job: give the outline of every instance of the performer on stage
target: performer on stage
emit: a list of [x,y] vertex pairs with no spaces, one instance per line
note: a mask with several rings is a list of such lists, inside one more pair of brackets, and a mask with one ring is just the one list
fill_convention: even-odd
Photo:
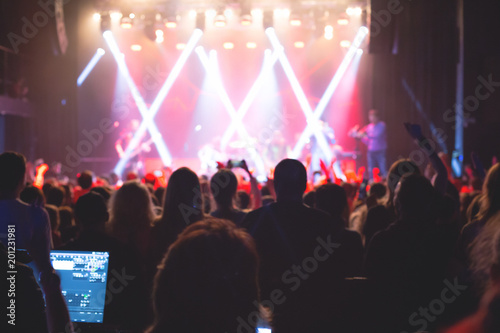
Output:
[[[144,134],[139,143],[129,156],[127,165],[126,170],[135,172],[140,176],[145,174],[144,163],[142,153],[151,151],[151,147],[152,139],[144,142],[145,136]],[[135,133],[138,129],[140,125],[139,121],[136,119],[132,119],[128,126],[122,130],[118,139],[115,144],[115,148],[120,158],[122,158]]]
[[373,170],[376,166],[379,168],[381,177],[385,177],[387,173],[386,166],[386,151],[387,147],[386,132],[386,126],[384,122],[380,120],[378,111],[374,109],[369,111],[369,118],[370,124],[367,125],[360,130],[358,130],[360,126],[355,126],[349,133],[349,135],[360,140],[367,145],[368,152],[367,153],[369,179],[373,179]]

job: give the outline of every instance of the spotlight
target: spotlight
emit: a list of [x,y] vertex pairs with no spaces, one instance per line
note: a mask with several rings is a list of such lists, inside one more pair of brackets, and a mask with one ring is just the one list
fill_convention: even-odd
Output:
[[156,37],[155,42],[158,43],[162,43],[164,40],[164,34],[163,30],[159,29],[158,28],[155,32]]
[[346,18],[341,18],[337,20],[337,24],[340,25],[347,25],[349,24],[349,20]]
[[142,46],[138,44],[135,44],[131,45],[131,50],[135,52],[137,52],[142,50]]
[[352,16],[361,16],[362,12],[362,11],[361,7],[348,7],[346,10],[347,15]]
[[182,43],[177,43],[176,45],[176,49],[179,50],[184,50],[186,46],[186,44]]
[[258,45],[254,42],[247,42],[246,45],[247,48],[251,49],[255,49],[257,46]]
[[226,16],[225,16],[223,11],[221,10],[220,9],[217,13],[216,17],[215,15],[214,24],[215,26],[221,28],[226,26]]
[[333,39],[333,27],[330,25],[326,25],[324,29],[324,35],[325,39],[329,40]]
[[194,18],[198,17],[197,16],[197,12],[194,10],[190,10],[188,13],[189,17]]
[[130,19],[133,19],[137,16],[133,13],[130,13],[129,16]]
[[174,20],[168,19],[166,23],[165,22],[165,27],[169,29],[175,29],[177,26],[177,22]]
[[348,40],[343,40],[340,42],[340,46],[343,48],[349,48],[351,46],[351,42]]
[[257,9],[252,9],[251,11],[251,15],[255,17],[261,17],[263,16],[263,12],[262,9],[261,9],[255,8]]
[[93,20],[97,22],[99,22],[101,20],[101,16],[99,12],[98,14],[97,12],[93,14]]
[[131,29],[132,27],[132,19],[128,16],[123,16],[120,21],[120,24],[121,28],[126,29]]
[[302,24],[302,22],[299,16],[295,14],[290,17],[290,25],[293,26],[301,26]]
[[225,42],[223,45],[224,49],[234,49],[234,44],[230,42]]
[[224,14],[226,17],[231,17],[233,15],[233,11],[230,9],[225,9]]
[[205,12],[206,17],[212,18],[216,16],[217,15],[217,11],[214,9],[207,9]]
[[120,12],[117,12],[115,11],[110,13],[110,16],[113,21],[119,21],[121,19],[122,15]]
[[175,22],[169,22],[171,21],[168,22],[165,24],[166,28],[173,29],[177,27],[177,23]]
[[304,48],[305,44],[303,41],[296,41],[294,44],[295,47],[298,48]]
[[244,26],[250,26],[252,23],[253,18],[252,17],[252,12],[248,6],[244,6],[241,10],[240,17],[240,24]]

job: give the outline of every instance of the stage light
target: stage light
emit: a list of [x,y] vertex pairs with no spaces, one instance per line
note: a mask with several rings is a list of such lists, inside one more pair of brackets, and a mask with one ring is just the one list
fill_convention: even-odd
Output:
[[132,45],[131,46],[131,50],[137,52],[142,50],[142,46],[138,44],[134,44]]
[[[225,134],[229,131],[229,128],[234,128],[239,134],[242,140],[248,142],[252,141],[245,127],[242,122],[242,116],[244,113],[242,109],[243,105],[248,102],[243,102],[238,112],[234,107],[224,87],[220,74],[220,70],[217,59],[217,53],[214,49],[210,53],[210,59],[208,58],[206,53],[203,48],[200,46],[195,49],[209,77],[213,79],[213,83],[217,89],[219,96],[229,115],[232,121]],[[249,146],[246,148],[255,164],[260,175],[265,175],[265,167],[261,155],[257,152],[255,148]],[[221,141],[221,149],[225,149],[228,141],[224,145],[224,135]],[[252,91],[256,85],[255,83],[251,90]],[[250,92],[245,99],[247,101]]]
[[223,12],[219,12],[215,17],[214,22],[214,26],[221,28],[222,28],[226,26],[226,18]]
[[114,169],[115,173],[120,174],[122,173],[132,153],[138,145],[145,131],[148,130],[159,153],[162,161],[165,166],[171,165],[172,159],[170,154],[154,121],[154,118],[180,72],[194,48],[203,34],[201,30],[196,28],[189,40],[186,48],[181,54],[161,88],[149,109],[148,109],[131,76],[125,61],[111,32],[107,31],[103,35],[117,63],[118,67],[128,86],[134,100],[135,101],[143,119],[141,124],[128,145],[123,156]]
[[176,49],[179,50],[184,50],[186,46],[186,44],[182,43],[177,43],[176,45]]
[[166,28],[171,29],[175,29],[177,26],[177,22],[173,21],[170,21],[170,20],[165,23]]
[[121,18],[120,23],[121,28],[126,29],[131,29],[132,27],[132,19],[130,18],[131,17],[125,16]]
[[251,25],[253,21],[252,12],[249,7],[245,5],[241,10],[240,15],[240,24],[243,26],[249,26]]
[[189,17],[194,18],[198,17],[197,16],[197,12],[194,10],[190,10],[188,13]]
[[290,15],[290,9],[286,8],[282,10],[282,15],[285,17],[289,17]]
[[257,46],[258,45],[254,42],[247,42],[246,45],[247,48],[251,49],[255,49]]
[[225,42],[223,45],[224,49],[232,49],[234,48],[234,44],[230,42]]
[[303,104],[307,105],[307,109],[304,109],[308,125],[302,133],[290,156],[293,158],[298,158],[307,141],[311,135],[315,135],[324,154],[328,157],[327,160],[330,161],[332,157],[332,154],[328,146],[329,145],[323,146],[324,135],[320,132],[314,130],[315,125],[318,122],[330,100],[353,59],[356,55],[361,56],[362,52],[358,51],[368,33],[368,29],[363,26],[358,31],[349,49],[324,93],[316,107],[313,114],[309,112],[311,109],[308,102]]
[[263,13],[262,9],[261,9],[256,8],[251,10],[251,15],[254,17],[263,17]]
[[96,12],[96,13],[93,14],[93,19],[94,21],[99,22],[101,19],[101,14]]
[[245,15],[241,16],[240,20],[240,24],[243,26],[250,26],[252,23],[252,16],[247,14],[248,15]]
[[347,25],[349,24],[349,20],[346,18],[341,18],[337,20],[337,24],[340,25]]
[[346,10],[347,15],[352,16],[361,16],[362,12],[362,8],[360,7],[348,7]]
[[162,43],[164,40],[164,34],[163,30],[159,29],[158,28],[155,32],[156,38],[155,42],[158,43]]
[[206,17],[210,18],[214,18],[217,14],[217,11],[214,9],[207,9],[205,12]]
[[295,43],[294,41],[294,47],[299,48],[304,48],[305,45],[304,42],[300,41],[296,41]]
[[326,25],[324,29],[324,35],[325,39],[329,40],[333,39],[333,27],[330,25]]
[[130,13],[129,16],[130,19],[133,19],[137,16],[133,13]]
[[115,11],[110,13],[110,16],[113,21],[119,21],[121,19],[122,15],[120,12],[117,12]]
[[298,27],[296,26],[301,26],[302,24],[302,22],[299,16],[297,15],[293,15],[290,19],[290,25],[293,26]]
[[224,14],[226,17],[231,17],[233,15],[233,11],[230,9],[225,9]]
[[221,148],[225,149],[229,142],[235,131],[239,130],[242,125],[242,120],[262,87],[266,82],[267,77],[272,70],[279,57],[283,52],[283,47],[279,47],[272,52],[269,50],[265,50],[264,55],[264,59],[261,71],[260,71],[259,75],[241,104],[236,113],[237,118],[233,119],[231,124],[226,130],[221,139]]
[[351,46],[351,42],[348,40],[343,40],[340,42],[340,46],[343,48],[349,48]]
[[201,130],[202,128],[202,126],[200,125],[196,125],[195,128],[196,133],[197,132]]
[[[293,70],[289,61],[284,52],[280,52],[279,57],[280,62],[286,75],[299,104],[309,124],[309,119],[312,119],[314,114],[306,96]],[[329,162],[332,158],[332,153],[323,133],[314,132],[313,133],[316,138],[320,148],[327,158]],[[278,39],[274,28],[268,28],[265,32],[272,44],[274,49],[282,49],[283,47]],[[305,129],[303,133],[304,139],[298,141],[303,145],[298,148],[299,142],[295,147],[290,156],[293,158],[298,158],[299,156],[305,141],[309,136],[304,135]]]
[[96,52],[89,62],[80,75],[77,80],[77,86],[81,86],[87,77],[93,69],[100,59],[105,53],[105,52],[102,48],[98,48]]

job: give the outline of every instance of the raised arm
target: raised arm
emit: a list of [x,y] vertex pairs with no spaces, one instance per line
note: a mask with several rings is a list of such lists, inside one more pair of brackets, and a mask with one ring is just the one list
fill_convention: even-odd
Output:
[[243,160],[242,163],[242,168],[246,171],[250,178],[251,190],[252,209],[256,209],[261,207],[262,205],[262,199],[260,189],[259,191],[257,180],[253,176],[249,170],[245,160]]
[[423,136],[420,125],[408,123],[404,123],[404,125],[410,135],[419,146],[427,155],[431,163],[437,174],[433,181],[433,185],[441,194],[445,193],[448,180],[448,172],[444,164],[441,159],[438,155],[436,148],[437,147],[435,142]]

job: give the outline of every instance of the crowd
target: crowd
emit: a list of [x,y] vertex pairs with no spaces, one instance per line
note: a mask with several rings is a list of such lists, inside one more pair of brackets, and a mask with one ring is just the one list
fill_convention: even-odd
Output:
[[[7,229],[15,224],[17,249],[27,249],[28,256],[18,253],[16,265],[18,273],[16,308],[17,317],[16,328],[18,332],[69,332],[73,330],[57,276],[50,262],[50,249],[100,251],[110,252],[110,270],[124,271],[132,279],[105,307],[105,327],[132,332],[246,332],[256,332],[257,328],[271,328],[275,333],[298,332],[457,332],[492,333],[500,330],[500,163],[495,163],[486,171],[473,155],[474,165],[467,169],[466,178],[457,180],[451,177],[446,159],[436,153],[416,125],[407,125],[408,132],[429,158],[429,166],[420,166],[408,159],[395,160],[383,181],[370,183],[337,183],[326,180],[321,184],[309,184],[305,167],[300,161],[285,158],[275,167],[273,177],[264,184],[257,183],[245,163],[241,165],[248,179],[245,184],[235,176],[234,169],[222,168],[208,179],[183,166],[170,175],[166,188],[150,177],[130,179],[118,186],[111,177],[95,177],[91,171],[81,172],[74,183],[47,178],[41,188],[26,183],[26,161],[20,153],[6,152],[0,155],[0,213],[2,270],[7,271]],[[26,263],[32,259],[40,275],[35,277]]]

